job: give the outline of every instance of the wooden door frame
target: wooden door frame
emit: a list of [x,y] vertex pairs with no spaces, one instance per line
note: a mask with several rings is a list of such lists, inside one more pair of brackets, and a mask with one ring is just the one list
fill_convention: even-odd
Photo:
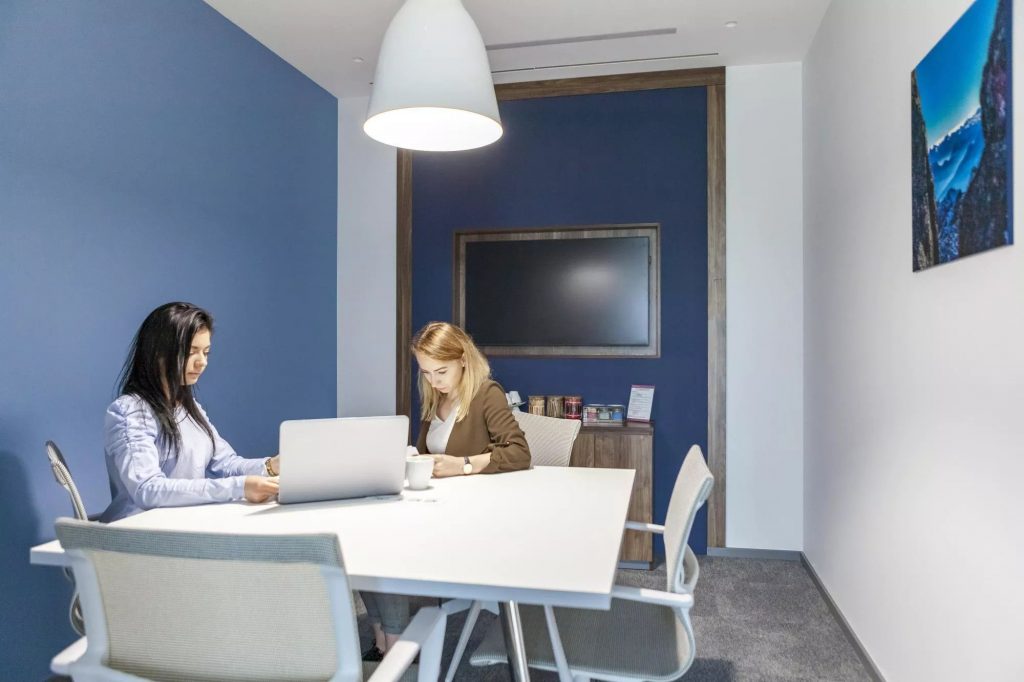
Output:
[[[708,502],[708,547],[725,547],[726,475],[726,266],[725,67],[706,68],[539,81],[495,85],[498,100],[507,100],[687,87],[705,87],[707,94],[707,163],[708,295],[707,319],[708,347],[708,464],[715,478],[715,484]],[[411,357],[412,233],[412,153],[401,149],[397,151],[396,348],[396,413],[409,415],[411,408]],[[679,443],[680,452],[689,444]]]

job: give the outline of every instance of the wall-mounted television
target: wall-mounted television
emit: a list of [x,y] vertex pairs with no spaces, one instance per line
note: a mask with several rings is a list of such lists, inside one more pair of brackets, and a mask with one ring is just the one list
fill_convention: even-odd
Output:
[[485,354],[503,356],[658,357],[660,352],[659,249],[658,224],[638,224],[489,231],[464,231],[455,233],[453,319],[469,332]]

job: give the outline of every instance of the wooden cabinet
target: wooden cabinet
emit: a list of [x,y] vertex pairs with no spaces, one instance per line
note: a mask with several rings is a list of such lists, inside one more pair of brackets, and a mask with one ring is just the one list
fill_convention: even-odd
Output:
[[[653,473],[653,424],[631,424],[621,427],[583,425],[573,447],[570,466],[632,469],[636,470],[628,516],[628,520],[651,523],[653,499],[652,483]],[[653,560],[652,535],[628,530],[624,537],[620,561],[626,564],[650,567]]]

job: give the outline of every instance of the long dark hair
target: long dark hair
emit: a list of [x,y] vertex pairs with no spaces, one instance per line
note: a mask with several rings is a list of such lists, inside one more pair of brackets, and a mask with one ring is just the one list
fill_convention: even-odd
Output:
[[118,390],[121,395],[134,395],[145,401],[153,411],[161,428],[161,439],[177,453],[181,444],[181,436],[174,415],[176,406],[180,404],[195,423],[205,430],[213,443],[213,430],[200,411],[194,399],[191,386],[183,385],[184,369],[195,334],[205,329],[213,333],[213,318],[206,310],[185,302],[171,302],[156,308],[145,319],[136,334],[118,380]]

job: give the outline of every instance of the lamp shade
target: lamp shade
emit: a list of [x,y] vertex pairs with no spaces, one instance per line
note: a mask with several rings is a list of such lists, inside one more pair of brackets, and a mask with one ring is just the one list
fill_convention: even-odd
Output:
[[368,113],[363,129],[371,138],[392,146],[422,151],[453,151],[486,146],[501,137],[502,131],[488,58],[482,38],[474,22],[459,0],[407,0],[392,20],[385,34],[378,59]]

